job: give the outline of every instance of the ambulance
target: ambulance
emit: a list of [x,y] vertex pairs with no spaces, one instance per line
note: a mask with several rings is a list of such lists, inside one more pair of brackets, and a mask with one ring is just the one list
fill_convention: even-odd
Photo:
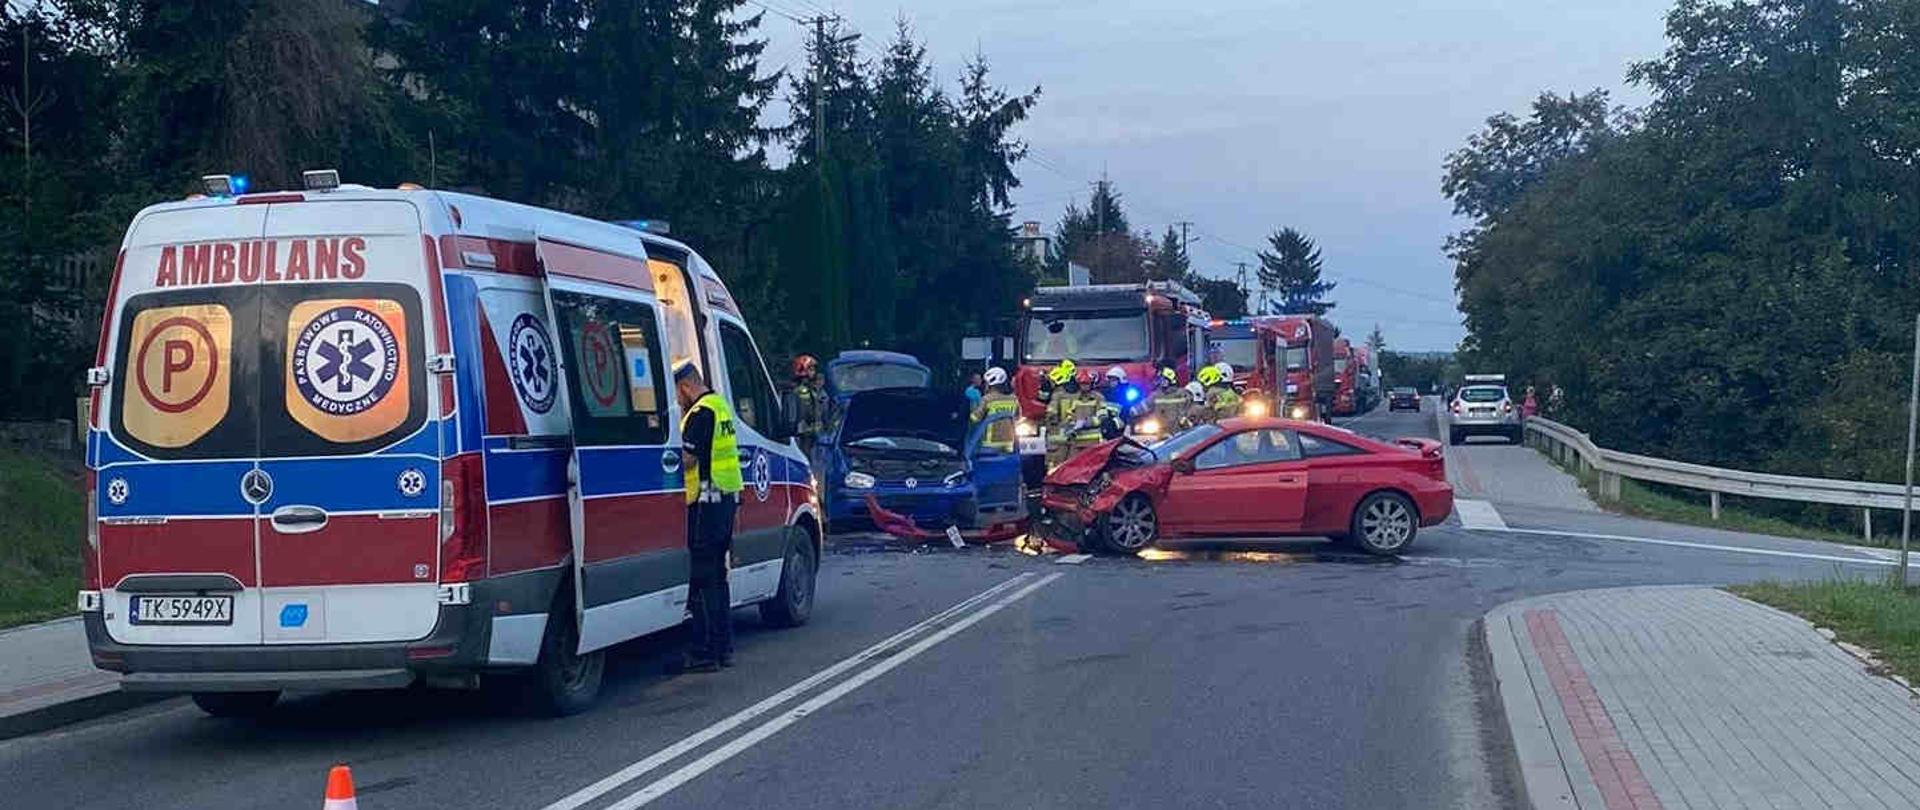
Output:
[[236,194],[232,177],[208,176],[208,194],[146,208],[132,220],[119,254],[89,385],[88,514],[81,610],[94,664],[124,674],[124,689],[190,694],[205,712],[225,716],[262,713],[286,690],[478,686],[483,677],[511,683],[555,715],[583,710],[598,693],[608,646],[679,625],[686,615],[688,564],[679,407],[669,369],[690,360],[734,408],[744,480],[731,568],[732,598],[777,626],[805,623],[812,609],[822,523],[806,460],[790,439],[789,419],[738,304],[701,255],[643,223],[608,223],[483,197],[404,186],[380,190],[338,183],[337,172],[307,172],[303,191]]

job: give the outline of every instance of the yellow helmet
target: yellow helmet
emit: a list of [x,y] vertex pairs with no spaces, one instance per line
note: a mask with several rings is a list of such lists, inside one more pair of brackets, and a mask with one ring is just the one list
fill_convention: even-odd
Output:
[[1197,380],[1204,386],[1212,386],[1220,383],[1225,378],[1217,367],[1209,365],[1210,366],[1203,366],[1196,374]]
[[1047,373],[1047,379],[1055,385],[1064,385],[1075,377],[1075,365],[1069,360],[1063,360]]

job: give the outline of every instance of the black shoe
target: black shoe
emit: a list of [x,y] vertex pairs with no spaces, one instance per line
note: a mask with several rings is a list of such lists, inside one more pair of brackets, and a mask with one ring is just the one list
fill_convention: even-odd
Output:
[[689,655],[683,660],[682,672],[691,673],[714,673],[720,671],[721,667],[720,661],[714,659],[697,657]]

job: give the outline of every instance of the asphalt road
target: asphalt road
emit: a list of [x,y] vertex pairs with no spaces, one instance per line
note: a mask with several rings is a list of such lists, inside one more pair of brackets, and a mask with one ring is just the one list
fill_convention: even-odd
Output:
[[[213,720],[181,700],[0,744],[0,807],[301,807],[318,803],[328,765],[352,764],[363,808],[477,807],[540,808],[575,795],[565,806],[756,807],[1499,807],[1513,804],[1498,718],[1488,715],[1471,627],[1493,605],[1533,594],[1605,586],[1879,574],[1873,555],[1836,546],[1679,528],[1526,501],[1527,488],[1496,506],[1510,531],[1430,528],[1399,561],[1365,560],[1312,540],[1187,546],[1136,559],[1096,559],[1074,566],[1005,549],[907,552],[843,543],[824,563],[815,622],[799,630],[766,631],[742,611],[740,667],[717,675],[668,675],[679,641],[669,635],[620,647],[601,704],[585,715],[555,721],[524,716],[484,694],[419,692],[301,695],[261,722]],[[1432,413],[1370,414],[1351,423],[1361,433],[1434,436]],[[1475,475],[1484,480],[1538,474],[1523,454],[1474,454]],[[865,650],[868,654],[742,720],[737,714]],[[642,761],[719,723],[725,728],[679,755]],[[992,593],[930,623],[944,609],[994,588]],[[917,625],[918,634],[869,647]]]

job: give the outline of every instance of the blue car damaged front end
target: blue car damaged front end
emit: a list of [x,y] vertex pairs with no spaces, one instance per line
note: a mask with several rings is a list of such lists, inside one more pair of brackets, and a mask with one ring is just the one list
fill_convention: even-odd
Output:
[[966,399],[957,393],[936,392],[925,388],[892,388],[858,392],[850,398],[835,430],[821,443],[819,455],[824,500],[830,525],[837,530],[872,528],[873,520],[868,503],[869,497],[886,511],[911,518],[921,528],[937,531],[953,526],[966,530],[1010,518],[1019,507],[1018,457],[981,446],[982,426],[970,424]]

